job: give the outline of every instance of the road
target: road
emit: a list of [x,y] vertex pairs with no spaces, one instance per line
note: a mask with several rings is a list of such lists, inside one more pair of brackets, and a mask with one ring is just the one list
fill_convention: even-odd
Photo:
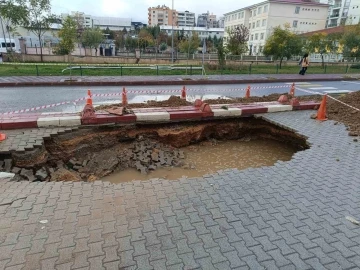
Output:
[[[64,105],[41,110],[43,112],[72,112],[81,110],[85,102],[81,101],[75,105],[72,101],[86,96],[88,87],[58,87],[22,87],[0,88],[0,113],[24,109],[66,101],[71,101],[71,103]],[[187,87],[188,100],[192,101],[198,98],[206,99],[210,98],[227,97],[244,97],[247,85],[242,84],[234,85],[197,85]],[[172,95],[180,95],[181,91],[181,87],[177,86],[135,86],[125,88],[129,91],[157,91],[153,94],[131,93],[127,94],[129,102],[145,102],[148,100],[166,100]],[[360,82],[356,81],[338,81],[334,82],[304,82],[296,84],[299,90],[296,91],[297,96],[310,94],[300,90],[301,89],[315,92],[336,91],[356,91],[360,90]],[[272,93],[284,93],[289,91],[291,83],[270,83],[268,84],[251,84],[251,96],[258,96],[268,95]],[[119,93],[123,90],[118,87],[108,87],[103,86],[99,87],[91,87],[92,94],[112,94]],[[100,97],[94,97],[94,105],[119,103],[121,96]]]

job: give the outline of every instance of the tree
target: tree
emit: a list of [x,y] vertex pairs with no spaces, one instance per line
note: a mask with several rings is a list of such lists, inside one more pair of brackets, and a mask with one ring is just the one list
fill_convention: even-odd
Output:
[[360,24],[356,25],[352,25],[346,26],[345,30],[341,43],[343,46],[343,52],[344,56],[351,57],[360,57]]
[[[8,36],[10,40],[11,38],[11,33],[14,33],[16,30],[16,26],[18,26],[22,24],[26,21],[27,16],[27,12],[28,12],[24,3],[22,0],[6,0],[8,1],[0,2],[0,18],[2,25],[6,27],[5,28],[8,33]],[[5,41],[6,41],[6,36],[4,31],[4,37]],[[6,47],[8,43],[8,42],[4,42]]]
[[313,53],[319,53],[321,56],[322,62],[322,66],[324,69],[324,54],[331,53],[336,53],[338,49],[339,40],[339,35],[334,34],[316,33],[309,37],[305,42],[305,47],[308,52]]
[[121,49],[123,49],[125,46],[125,35],[122,31],[118,34],[117,35],[115,41],[116,48]]
[[50,30],[51,24],[56,21],[56,17],[51,13],[51,9],[50,0],[27,0],[25,4],[27,11],[26,17],[24,23],[24,27],[35,34],[39,40],[40,47],[41,63],[43,60],[43,56],[42,49],[43,45],[41,40],[46,31]]
[[73,51],[75,47],[77,38],[77,26],[75,20],[74,20],[69,16],[67,16],[65,20],[63,22],[62,28],[59,32],[58,35],[61,39],[55,51],[56,54],[65,55],[70,55]]
[[152,35],[153,34],[150,34],[148,30],[144,28],[140,30],[138,39],[140,49],[141,48],[146,48],[148,46],[153,46],[154,44],[154,39]]
[[221,38],[218,43],[217,50],[218,55],[218,59],[220,70],[221,68],[222,70],[225,65],[225,52],[224,48],[223,41]]
[[290,26],[286,24],[283,30],[280,26],[274,28],[272,35],[270,35],[266,42],[264,46],[263,52],[265,56],[273,56],[274,60],[280,59],[280,70],[282,66],[282,62],[284,58],[290,59],[294,55],[300,55],[302,51],[302,42],[301,38],[290,31]]
[[160,46],[160,51],[162,52],[166,50],[168,46],[167,45],[165,42],[163,43],[161,43]]
[[126,28],[125,26],[122,31],[124,34],[125,36],[128,32]]
[[81,39],[82,45],[91,49],[92,48],[96,48],[103,42],[104,38],[103,34],[100,29],[96,28],[87,28],[82,34]]
[[113,40],[115,37],[115,32],[109,29],[109,27],[108,27],[104,30],[102,30],[102,32],[107,35],[107,38]]
[[195,53],[197,51],[200,44],[200,39],[198,34],[194,31],[192,32],[192,36],[188,38],[184,38],[184,39],[180,41],[179,46],[180,52],[191,54]]
[[236,27],[236,28],[229,30],[228,31],[228,41],[226,47],[227,50],[233,55],[240,55],[246,52],[247,50],[247,42],[249,38],[249,29],[245,26],[242,23],[241,25]]

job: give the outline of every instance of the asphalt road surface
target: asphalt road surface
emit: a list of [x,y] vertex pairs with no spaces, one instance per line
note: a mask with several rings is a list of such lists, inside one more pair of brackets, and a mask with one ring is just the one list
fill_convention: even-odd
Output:
[[[64,105],[41,110],[41,112],[72,112],[81,110],[84,105],[85,101],[81,101],[75,104],[72,101],[86,96],[88,87],[63,87],[58,86],[54,87],[18,87],[0,88],[0,113],[5,113],[11,111],[25,109],[67,101],[72,103]],[[247,84],[237,84],[235,85],[201,85],[187,86],[187,97],[190,102],[198,98],[205,99],[223,97],[244,97]],[[125,88],[129,91],[156,91],[156,93],[148,94],[144,93],[128,94],[128,98],[129,102],[145,102],[148,100],[166,100],[172,95],[181,95],[181,86],[135,86]],[[356,91],[360,90],[360,82],[356,81],[337,81],[335,82],[302,82],[295,85],[300,89],[295,92],[297,96],[310,94],[301,90],[324,93],[327,91]],[[251,96],[258,96],[268,95],[272,93],[288,93],[291,85],[290,83],[268,83],[266,84],[251,84]],[[93,94],[110,94],[121,93],[122,88],[118,87],[112,87],[101,86],[97,87],[89,87]],[[121,95],[117,96],[101,97],[94,97],[94,105],[120,103]]]

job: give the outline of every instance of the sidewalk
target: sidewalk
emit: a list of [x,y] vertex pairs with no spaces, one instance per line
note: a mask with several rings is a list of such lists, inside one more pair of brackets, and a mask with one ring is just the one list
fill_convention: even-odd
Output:
[[189,76],[181,75],[155,76],[73,76],[69,82],[70,76],[22,76],[0,77],[0,87],[21,86],[55,86],[62,85],[95,86],[99,85],[106,86],[148,85],[181,85],[226,84],[264,83],[280,82],[325,81],[360,80],[360,74],[308,74],[304,76],[296,74],[258,74],[256,75],[210,75],[206,76],[196,75]]
[[360,219],[359,202],[360,148],[347,133],[346,128],[343,124],[334,125],[333,121],[320,122],[309,120],[312,111],[299,111],[260,115],[263,119],[306,136],[311,146],[309,150],[297,152],[289,162],[278,162],[273,166],[242,170],[232,169],[197,178],[168,181],[157,179],[138,181],[115,185],[107,182],[23,182],[0,181],[0,269],[97,269],[160,269],[287,269],[360,269],[360,227],[347,220],[346,215]]

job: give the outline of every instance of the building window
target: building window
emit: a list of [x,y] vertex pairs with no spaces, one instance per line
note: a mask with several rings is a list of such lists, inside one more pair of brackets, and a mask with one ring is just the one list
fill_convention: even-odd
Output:
[[255,40],[258,40],[258,34],[255,34]]
[[252,23],[252,28],[255,28],[255,22]]
[[253,12],[253,16],[256,16],[256,8]]
[[248,17],[252,17],[252,11],[250,11],[250,16]]
[[251,40],[253,40],[254,36],[255,35],[251,35],[250,41]]
[[241,18],[244,18],[244,12],[241,12]]
[[251,29],[251,22],[249,25],[249,29]]
[[261,14],[262,8],[263,7],[259,7],[257,13],[260,14]]
[[295,10],[295,14],[299,14],[300,10],[300,7],[296,7]]
[[264,38],[264,33],[261,33],[260,36],[260,40],[263,40]]
[[262,23],[263,28],[266,24],[266,19],[263,19],[262,22]]
[[298,24],[298,22],[299,21],[295,20],[293,22],[293,27],[296,28]]
[[268,11],[268,5],[264,6],[264,13],[267,13]]
[[259,19],[256,23],[256,27],[260,27],[260,21]]

